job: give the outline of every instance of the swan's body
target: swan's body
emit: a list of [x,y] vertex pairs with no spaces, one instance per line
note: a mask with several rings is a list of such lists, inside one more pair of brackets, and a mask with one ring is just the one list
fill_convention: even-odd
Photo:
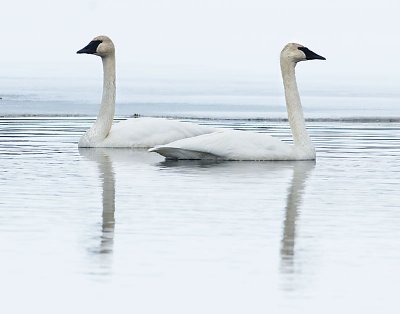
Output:
[[90,129],[83,135],[79,141],[78,147],[103,147],[126,148],[147,148],[188,137],[191,137],[215,131],[214,128],[187,122],[183,122],[160,118],[142,117],[144,118],[133,118],[122,121],[113,125],[106,137],[98,136]]
[[123,121],[113,125],[115,109],[116,83],[115,85],[116,74],[115,67],[115,49],[111,40],[105,36],[98,36],[91,41],[86,47],[76,53],[96,54],[102,58],[104,75],[102,100],[100,110],[97,119],[91,128],[80,138],[78,147],[108,147],[147,148],[189,137],[197,136],[203,134],[214,132],[214,128],[199,125],[192,123],[178,121],[159,118],[134,118]]
[[315,59],[325,59],[306,48],[298,44],[287,44],[281,52],[281,68],[285,92],[285,96],[288,114],[288,118],[292,132],[293,138],[293,145],[285,143],[267,134],[233,130],[227,131],[220,131],[191,138],[176,141],[165,145],[160,145],[150,150],[158,153],[170,159],[212,159],[235,160],[313,160],[316,158],[315,149],[305,127],[305,123],[295,76],[295,65],[300,61]]
[[158,146],[150,150],[172,159],[212,159],[235,160],[302,160],[315,159],[315,152],[313,148],[307,151],[298,149],[293,145],[286,144],[278,139],[264,133],[256,133],[237,130],[229,130],[225,131],[221,131],[194,137],[173,142],[169,144]]

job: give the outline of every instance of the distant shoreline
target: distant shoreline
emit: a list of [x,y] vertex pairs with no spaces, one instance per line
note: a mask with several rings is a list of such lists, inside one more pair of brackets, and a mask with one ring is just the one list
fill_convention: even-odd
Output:
[[[322,117],[320,118],[305,118],[306,122],[329,122],[358,123],[400,123],[400,117],[348,117],[326,118]],[[157,116],[153,115],[152,117],[173,119],[205,121],[236,121],[279,122],[287,122],[288,118],[241,118],[207,117],[185,116],[173,116],[163,115]],[[5,114],[0,115],[0,119],[88,119],[93,120],[97,118],[93,115],[73,114]],[[146,115],[136,115],[123,115],[115,117],[115,120],[120,120],[129,118],[150,117]]]

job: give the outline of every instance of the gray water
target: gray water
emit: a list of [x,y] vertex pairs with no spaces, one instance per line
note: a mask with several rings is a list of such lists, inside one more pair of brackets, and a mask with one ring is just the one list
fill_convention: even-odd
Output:
[[[317,162],[171,162],[145,150],[113,149],[77,149],[79,135],[94,121],[88,118],[51,118],[0,118],[0,289],[2,313],[377,313],[398,313],[398,297],[400,286],[400,215],[399,200],[400,164],[400,123],[377,123],[309,122],[308,126],[317,150]],[[287,122],[277,122],[234,120],[194,120],[201,123],[260,132],[269,132],[284,140],[291,141]]]
[[[121,116],[130,116],[134,115],[224,119],[249,119],[286,118],[287,116],[281,80],[250,79],[224,80],[214,78],[206,80],[182,79],[164,79],[122,78],[117,81],[117,94],[116,115]],[[101,72],[98,78],[89,79],[75,78],[8,78],[0,77],[0,117],[41,116],[96,116],[102,92]],[[303,81],[300,73],[299,85],[306,117],[314,119],[326,118],[339,120],[341,119],[380,118],[400,120],[400,95],[398,85],[391,86],[392,82],[376,82],[360,85],[345,83],[336,87],[336,82],[323,83]]]

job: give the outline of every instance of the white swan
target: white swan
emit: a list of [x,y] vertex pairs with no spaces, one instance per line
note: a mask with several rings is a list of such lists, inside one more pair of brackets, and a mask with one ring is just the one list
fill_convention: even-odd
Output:
[[80,139],[78,147],[115,147],[148,148],[157,145],[172,142],[183,138],[195,136],[207,133],[213,132],[217,129],[192,123],[183,122],[160,118],[134,118],[125,120],[113,125],[113,121],[115,109],[116,86],[115,81],[116,74],[115,69],[115,50],[113,42],[106,36],[98,36],[91,41],[87,46],[76,52],[79,54],[83,53],[96,55],[102,57],[104,75],[103,82],[103,92],[100,110],[97,119],[93,125]]
[[236,130],[224,131],[220,131],[187,139],[180,140],[164,145],[153,147],[150,151],[156,152],[170,159],[212,159],[235,160],[314,160],[316,156],[314,147],[310,138],[306,130],[304,118],[295,76],[295,67],[298,62],[307,60],[318,59],[325,60],[325,58],[313,52],[307,48],[301,45],[293,43],[289,43],[283,49],[280,56],[280,61],[284,87],[288,116],[293,138],[293,145],[285,143],[276,138],[264,133],[256,133]]

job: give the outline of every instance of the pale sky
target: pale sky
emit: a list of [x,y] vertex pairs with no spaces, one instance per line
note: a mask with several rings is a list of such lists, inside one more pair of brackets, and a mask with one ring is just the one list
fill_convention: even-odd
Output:
[[133,75],[173,77],[213,77],[258,76],[279,79],[279,53],[285,43],[295,41],[328,58],[325,62],[314,61],[302,66],[302,77],[320,81],[347,81],[362,80],[379,84],[390,84],[400,87],[400,41],[398,37],[400,4],[399,0],[337,0],[333,1],[313,0],[294,1],[240,0],[73,0],[64,1],[38,0],[12,0],[2,3],[0,23],[2,37],[0,65],[0,76],[59,76],[74,77],[97,76],[101,69],[98,58],[74,53],[97,35],[104,34],[110,36],[116,45],[118,73],[119,77],[128,77]]

